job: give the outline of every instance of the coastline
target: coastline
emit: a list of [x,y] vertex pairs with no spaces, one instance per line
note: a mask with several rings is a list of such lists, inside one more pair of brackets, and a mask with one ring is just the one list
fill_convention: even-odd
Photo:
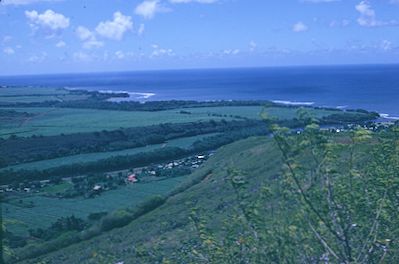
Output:
[[[143,103],[147,102],[151,102],[151,98],[155,97],[157,94],[153,92],[133,92],[125,90],[108,90],[100,89],[98,90],[94,89],[90,89],[82,87],[68,87],[66,86],[62,89],[69,90],[82,90],[86,91],[91,92],[95,91],[104,94],[127,94],[129,97],[112,97],[106,100],[109,102],[119,103],[122,102],[139,102]],[[312,107],[333,108],[344,111],[347,109],[354,109],[348,105],[326,106],[318,105],[317,102],[311,101],[305,101],[285,100],[279,99],[277,100],[266,100],[274,103],[289,106],[297,106]],[[399,120],[399,116],[381,112],[378,112],[380,118],[375,122],[394,122]],[[205,100],[208,101],[235,101],[233,100],[229,100]],[[377,111],[369,109],[364,110],[371,111]],[[173,100],[181,100],[176,98]],[[255,101],[254,99],[247,101]]]

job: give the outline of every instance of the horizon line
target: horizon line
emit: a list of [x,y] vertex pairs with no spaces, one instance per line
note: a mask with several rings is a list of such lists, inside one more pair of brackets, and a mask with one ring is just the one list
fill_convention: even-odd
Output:
[[355,66],[359,67],[376,66],[399,66],[399,63],[368,63],[362,64],[352,63],[354,64],[349,63],[347,64],[320,64],[298,65],[286,65],[264,66],[248,66],[216,67],[182,68],[160,69],[142,69],[132,70],[110,71],[104,71],[70,72],[48,73],[20,74],[14,74],[4,75],[0,74],[0,78],[14,77],[45,76],[70,75],[81,75],[104,74],[128,73],[159,72],[166,72],[189,71],[197,71],[204,70],[202,71],[211,70],[229,70],[262,69],[271,69],[278,68],[276,69],[289,68],[311,68],[318,67],[322,68],[333,67],[351,67]]

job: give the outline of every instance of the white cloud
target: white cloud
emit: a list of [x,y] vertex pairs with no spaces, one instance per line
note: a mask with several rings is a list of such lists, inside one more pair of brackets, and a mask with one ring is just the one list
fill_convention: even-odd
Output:
[[364,26],[368,26],[372,27],[373,26],[377,26],[378,24],[377,19],[376,21],[376,16],[375,12],[368,3],[369,2],[363,1],[354,7],[359,12],[361,16],[359,17],[357,21],[358,21],[359,25]]
[[[138,56],[133,52],[126,52],[119,50],[114,53],[114,58],[121,60],[133,58],[135,57],[138,58]],[[104,60],[107,60],[108,59],[108,55],[106,59],[104,56]]]
[[101,41],[99,41],[95,39],[91,40],[89,40],[84,42],[83,44],[83,48],[85,49],[100,48],[104,46],[104,43]]
[[398,25],[398,22],[394,20],[390,21],[381,21],[377,20],[376,13],[368,1],[361,1],[357,6],[356,4],[355,9],[360,13],[360,17],[356,20],[360,26],[368,27],[387,26],[394,25]]
[[135,14],[139,15],[145,18],[146,19],[150,19],[154,17],[156,13],[167,12],[171,10],[160,5],[160,0],[145,0],[145,1],[139,4],[135,9]]
[[98,48],[103,46],[104,45],[103,42],[97,40],[95,34],[96,33],[94,33],[85,27],[81,26],[80,26],[76,29],[76,33],[79,38],[79,39],[83,41],[83,48],[85,49]]
[[96,32],[101,36],[107,38],[117,40],[121,40],[126,31],[131,30],[132,30],[133,26],[132,18],[129,16],[125,16],[120,12],[118,11],[113,14],[113,20],[111,21],[100,22],[96,28]]
[[143,34],[144,34],[145,29],[145,25],[144,24],[140,24],[138,31],[138,35],[141,36]]
[[302,22],[296,22],[298,23],[294,24],[292,30],[295,32],[304,32],[308,30],[308,27]]
[[92,39],[96,36],[87,28],[82,26],[80,26],[76,29],[76,33],[80,40],[85,41],[91,39]]
[[57,2],[62,0],[3,0],[2,3],[4,5],[16,5],[14,6],[23,5],[27,5],[39,2]]
[[252,52],[255,51],[257,47],[257,43],[253,41],[252,40],[249,44],[251,53]]
[[236,55],[240,53],[240,50],[238,49],[227,49],[223,51],[223,54],[226,55]]
[[15,51],[14,49],[10,47],[7,47],[3,49],[3,52],[8,55],[12,55],[16,52]]
[[381,40],[380,46],[382,50],[387,51],[392,50],[393,46],[392,48],[392,42],[387,40],[383,40],[382,42]]
[[33,55],[28,58],[28,62],[35,63],[39,63],[43,62],[46,58],[47,57],[47,53],[45,52],[43,52],[40,54]]
[[88,62],[93,60],[92,56],[84,52],[76,52],[74,53],[73,54],[73,58],[75,61],[84,62]]
[[116,50],[115,55],[118,59],[124,59],[125,58],[125,54],[121,51],[117,51]]
[[329,26],[333,28],[334,27],[346,27],[350,25],[351,21],[347,19],[342,19],[344,20],[334,20],[330,22]]
[[168,49],[162,48],[158,45],[156,44],[154,44],[152,45],[153,51],[150,56],[150,58],[156,57],[167,56],[175,56],[175,54],[173,50],[172,49]]
[[66,46],[66,43],[64,41],[61,41],[57,42],[55,46],[58,48],[61,48]]
[[69,27],[70,23],[70,19],[64,16],[63,14],[57,13],[52,10],[47,10],[43,13],[41,14],[36,11],[37,10],[33,10],[31,11],[25,11],[25,15],[29,20],[32,27],[35,28],[40,27],[54,31],[65,29]]
[[12,39],[12,37],[7,35],[8,36],[4,36],[2,40],[2,43],[7,43],[11,41]]
[[219,1],[217,0],[169,0],[169,2],[178,4],[179,3],[191,3],[196,2],[194,3],[208,4],[215,3]]

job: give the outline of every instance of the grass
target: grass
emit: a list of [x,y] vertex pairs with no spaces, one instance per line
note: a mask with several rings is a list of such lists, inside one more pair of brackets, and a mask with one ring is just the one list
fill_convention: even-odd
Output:
[[[22,208],[11,203],[3,203],[3,216],[6,222],[13,223],[6,226],[7,229],[20,235],[27,235],[28,229],[43,228],[48,227],[59,218],[74,215],[85,220],[90,213],[103,212],[109,212],[121,208],[133,207],[155,195],[161,195],[170,191],[182,182],[184,178],[179,177],[148,183],[143,183],[125,186],[118,189],[105,192],[99,196],[91,199],[78,198],[68,199],[62,199],[45,197],[37,194],[21,199],[25,205],[33,202],[34,208]],[[53,191],[67,187],[63,185],[54,186]]]
[[[180,109],[154,112],[132,111],[121,111],[86,109],[52,108],[5,108],[7,109],[36,114],[35,116],[20,122],[1,124],[0,137],[6,137],[12,134],[16,134],[20,136],[43,135],[43,136],[84,132],[89,132],[105,130],[113,130],[121,128],[147,126],[163,123],[182,123],[214,119],[215,120],[225,119],[228,120],[235,119],[236,116],[255,119],[260,119],[260,114],[263,108],[259,106],[238,106],[236,107],[215,107],[193,108],[183,109],[193,114],[187,114],[181,113]],[[275,107],[271,107],[266,110],[272,116],[281,119],[291,119],[297,116],[297,108]],[[335,111],[319,109],[308,109],[311,116],[320,117],[335,113]]]
[[56,185],[52,185],[44,187],[41,191],[47,194],[52,195],[62,192],[63,192],[69,189],[74,186],[69,182],[63,182],[63,183]]
[[211,133],[209,134],[199,135],[197,136],[180,138],[168,141],[164,144],[159,144],[151,145],[144,147],[135,148],[118,151],[81,154],[77,155],[63,157],[54,159],[38,161],[11,166],[1,169],[0,170],[12,169],[15,170],[42,170],[60,166],[73,164],[83,162],[91,162],[96,161],[114,156],[133,155],[142,152],[147,152],[162,148],[167,146],[172,147],[189,148],[195,141],[203,139],[207,137],[213,136],[219,133]]
[[58,95],[56,96],[52,95],[38,96],[32,95],[34,96],[14,96],[4,97],[0,96],[0,104],[3,103],[34,103],[50,101],[62,101],[81,100],[85,99],[88,97],[85,95]]
[[[220,107],[190,108],[185,110],[195,114],[213,114],[231,116],[229,115],[235,116],[246,117],[244,118],[260,119],[263,108],[262,106],[240,106],[234,107]],[[269,115],[278,119],[292,119],[297,117],[297,112],[298,108],[286,107],[269,107],[265,109]],[[304,108],[312,117],[319,118],[336,113],[337,111],[322,109]]]
[[[100,261],[92,252],[101,252],[108,256],[115,256],[120,261],[129,261],[129,263],[150,263],[143,261],[130,251],[133,244],[150,250],[156,247],[164,256],[173,256],[173,252],[182,246],[190,244],[197,235],[190,221],[190,216],[193,208],[197,208],[203,217],[209,216],[208,221],[208,226],[220,231],[221,222],[227,220],[230,214],[237,210],[235,206],[237,199],[229,181],[229,176],[227,172],[229,168],[239,169],[249,173],[245,176],[252,190],[257,190],[265,181],[270,185],[275,185],[275,179],[281,172],[281,159],[278,151],[272,140],[264,137],[257,137],[237,142],[219,149],[216,154],[209,159],[206,164],[186,179],[189,180],[201,175],[206,171],[212,170],[212,174],[207,177],[201,182],[187,190],[172,197],[163,205],[151,212],[135,220],[125,227],[113,230],[93,239],[79,243],[49,254],[40,260],[51,262],[58,260],[62,263],[73,262],[96,263]],[[110,247],[109,241],[115,241]]]
[[[298,117],[297,114],[298,108],[278,107],[269,107],[266,109],[266,113],[272,117],[279,119],[283,119],[287,120],[292,119],[296,117]],[[322,118],[322,117],[337,113],[337,111],[331,110],[322,109],[306,108],[302,108],[305,109],[310,116],[316,118]]]
[[264,107],[258,106],[228,106],[224,107],[211,107],[195,108],[191,108],[183,109],[196,115],[200,114],[201,115],[210,115],[214,114],[221,115],[226,115],[226,117],[230,116],[230,115],[243,117],[248,118],[256,119],[260,118],[260,114],[263,108]]
[[0,87],[0,97],[9,96],[23,96],[40,95],[44,96],[49,95],[66,95],[70,93],[69,91],[61,88],[45,87]]
[[80,95],[72,94],[67,90],[58,88],[44,87],[34,87],[36,88],[28,87],[6,87],[4,88],[0,88],[0,103],[30,103],[34,102],[57,101],[82,100],[87,98],[87,95]]
[[[216,120],[222,119],[219,117],[211,117],[204,113],[200,113],[193,115],[181,114],[179,110],[172,110],[156,112],[139,112],[117,111],[105,110],[83,109],[53,108],[6,108],[12,110],[32,113],[36,115],[21,123],[9,124],[3,125],[1,130],[0,135],[8,135],[14,133],[23,136],[29,136],[34,134],[47,136],[52,135],[65,134],[83,132],[89,132],[105,130],[113,130],[121,128],[147,126],[163,123],[182,123],[213,119]],[[227,120],[232,118],[226,118]]]

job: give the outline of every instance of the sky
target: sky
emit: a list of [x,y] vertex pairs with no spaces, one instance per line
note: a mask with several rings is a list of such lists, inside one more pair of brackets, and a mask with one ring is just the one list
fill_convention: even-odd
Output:
[[122,71],[205,68],[283,66],[302,65],[369,64],[398,63],[399,53],[399,0],[195,0],[0,0],[0,75]]

